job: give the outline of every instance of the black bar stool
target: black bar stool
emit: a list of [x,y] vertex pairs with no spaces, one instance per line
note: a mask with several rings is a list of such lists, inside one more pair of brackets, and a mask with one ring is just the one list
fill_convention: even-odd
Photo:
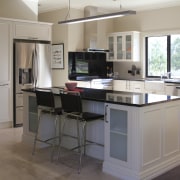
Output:
[[[83,112],[82,101],[81,97],[79,93],[62,93],[60,94],[61,100],[61,102],[63,113],[65,117],[65,119],[73,119],[77,120],[77,135],[78,145],[70,150],[80,149],[79,150],[80,153],[79,158],[79,162],[78,173],[80,173],[82,161],[83,150],[84,148],[84,155],[86,152],[86,146],[92,144],[98,144],[94,142],[87,142],[86,137],[86,127],[88,123],[88,122],[101,119],[104,119],[104,115],[90,112]],[[64,131],[64,127],[66,120],[65,120],[63,124],[61,135],[62,137],[60,138],[63,138]],[[58,155],[58,159],[59,159],[60,153],[60,148],[61,144],[60,143]],[[81,132],[79,131],[80,129],[81,131]]]
[[[57,121],[60,120],[60,115],[62,115],[62,111],[61,107],[56,107],[55,105],[55,101],[53,93],[51,91],[43,90],[36,90],[36,94],[38,110],[38,120],[37,127],[35,135],[33,149],[32,153],[34,156],[35,152],[36,146],[37,141],[45,143],[52,146],[51,159],[52,162],[53,160],[55,146],[57,142],[57,138],[59,141],[59,145],[61,140],[60,137],[60,129],[62,128],[59,128],[59,134],[57,137]],[[39,127],[41,120],[43,123],[43,118],[41,117],[43,113],[47,113],[55,116],[54,123],[54,137],[52,137],[48,139],[40,139],[38,136]],[[60,121],[59,124],[60,126]]]

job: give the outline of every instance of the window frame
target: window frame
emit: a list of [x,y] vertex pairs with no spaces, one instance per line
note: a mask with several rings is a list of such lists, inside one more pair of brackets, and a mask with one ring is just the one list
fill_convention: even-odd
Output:
[[[168,30],[154,31],[142,32],[141,36],[142,40],[142,46],[143,44],[142,49],[143,47],[142,58],[143,58],[142,65],[144,70],[143,71],[143,77],[145,78],[149,78],[158,79],[161,77],[159,76],[148,76],[147,67],[148,69],[147,64],[148,66],[147,61],[147,55],[146,50],[147,50],[146,46],[147,42],[146,44],[146,38],[151,37],[166,36],[170,36],[170,39],[172,35],[179,35],[180,37],[180,30],[178,29],[171,29],[173,30]],[[172,72],[170,71],[171,65],[171,60],[170,62],[171,55],[171,51],[169,50],[168,49],[169,53],[167,56],[167,58],[169,58],[167,66],[168,68],[167,67],[167,72]],[[175,78],[180,79],[180,78],[179,74],[177,77],[173,77],[173,76],[169,78],[177,79]]]
[[152,37],[156,37],[165,36],[167,37],[167,72],[171,72],[171,35],[172,35],[174,34],[170,34],[168,35],[163,34],[161,35],[156,35],[146,36],[145,39],[145,74],[146,78],[161,78],[161,76],[149,76],[148,73],[148,38]]

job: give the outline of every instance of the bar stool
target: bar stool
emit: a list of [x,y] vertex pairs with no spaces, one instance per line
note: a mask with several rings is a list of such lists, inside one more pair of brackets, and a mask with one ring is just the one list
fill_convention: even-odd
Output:
[[[92,144],[98,144],[94,142],[87,143],[86,134],[86,127],[88,123],[88,122],[101,119],[104,119],[104,115],[90,112],[84,112],[82,106],[82,100],[80,94],[81,93],[62,93],[60,94],[61,100],[61,102],[63,113],[66,119],[73,119],[77,120],[77,135],[78,145],[70,150],[80,149],[79,150],[79,154],[80,152],[79,158],[79,162],[78,173],[80,173],[82,162],[83,148],[84,150],[84,155],[86,152],[86,146]],[[66,122],[67,121],[64,121],[61,134],[61,138],[63,138],[64,130],[64,126]],[[59,144],[60,146],[59,145],[58,160],[59,158],[60,152],[60,148],[61,144]],[[81,130],[80,132],[78,131]]]
[[[33,149],[32,153],[34,156],[37,142],[38,141],[52,146],[51,159],[52,162],[53,160],[55,146],[57,142],[57,138],[59,141],[59,145],[60,143],[60,135],[57,136],[57,121],[60,120],[60,115],[62,115],[62,111],[61,107],[56,107],[55,105],[55,101],[54,96],[52,92],[48,90],[36,90],[36,95],[38,110],[38,120],[37,127],[35,135]],[[55,116],[54,123],[54,137],[52,137],[48,139],[41,139],[38,137],[39,131],[40,122],[43,122],[42,114],[44,113],[47,113]],[[60,127],[59,129],[59,135],[60,133]],[[59,124],[60,126],[60,121]]]

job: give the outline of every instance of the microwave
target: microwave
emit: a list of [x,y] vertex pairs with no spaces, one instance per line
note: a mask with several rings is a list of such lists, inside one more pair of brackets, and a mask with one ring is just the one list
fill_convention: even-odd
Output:
[[68,52],[68,76],[69,80],[88,80],[100,78],[107,78],[107,67],[106,56],[106,52],[86,52],[82,51],[84,52]]

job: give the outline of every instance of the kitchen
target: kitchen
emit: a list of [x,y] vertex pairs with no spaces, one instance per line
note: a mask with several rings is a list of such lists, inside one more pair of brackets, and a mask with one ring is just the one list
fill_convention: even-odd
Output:
[[[96,40],[96,48],[105,48],[106,40],[106,34],[110,32],[132,31],[136,30],[141,32],[145,35],[154,32],[162,32],[166,33],[167,32],[178,32],[180,25],[178,21],[174,21],[174,19],[177,19],[179,12],[179,6],[175,7],[169,7],[169,8],[140,12],[136,14],[138,15],[111,20],[99,22],[93,22],[89,23],[84,26],[83,24],[79,25],[67,26],[58,25],[57,23],[59,20],[64,18],[67,12],[65,8],[61,11],[57,10],[52,12],[47,12],[41,13],[38,18],[40,22],[41,21],[55,23],[53,27],[53,36],[52,42],[55,44],[63,42],[65,46],[65,52],[69,51],[73,51],[78,49],[89,48],[91,40]],[[128,72],[128,71],[134,63],[136,66],[141,68],[141,73],[142,77],[145,74],[144,69],[144,61],[143,46],[141,48],[141,57],[142,57],[140,62],[127,62],[115,63],[118,70],[120,77],[130,79],[134,78]],[[59,86],[64,84],[68,80],[67,77],[68,71],[67,70],[67,61],[65,61],[65,69],[61,70],[53,70],[53,86]],[[79,16],[83,13],[76,10],[71,10],[74,14]],[[65,59],[67,59],[67,53],[65,53]],[[74,31],[76,31],[76,36],[74,36]],[[82,37],[82,35],[85,32],[86,35]],[[60,77],[65,77],[67,78],[58,78]],[[143,39],[141,39],[142,43],[143,44]],[[136,78],[140,78],[137,75]],[[51,18],[54,17],[54,20]],[[166,21],[163,20],[166,19]]]

